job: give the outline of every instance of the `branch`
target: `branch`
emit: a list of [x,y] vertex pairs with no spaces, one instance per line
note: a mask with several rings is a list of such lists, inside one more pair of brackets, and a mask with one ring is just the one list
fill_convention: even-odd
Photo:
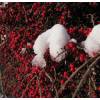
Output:
[[92,58],[91,58],[88,60],[84,63],[83,62],[83,66],[82,64],[79,68],[76,68],[78,69],[74,72],[73,73],[68,79],[68,80],[65,81],[65,82],[61,87],[58,92],[60,94],[61,94],[65,87],[68,82],[71,81],[72,78],[83,68],[90,62],[94,59]]
[[91,18],[91,22],[94,27],[95,24],[94,19],[94,15],[90,14],[89,14]]
[[49,79],[53,85],[54,89],[55,89],[56,95],[55,97],[58,98],[59,96],[58,97],[58,92],[56,86],[55,87],[54,82],[50,75],[45,71],[45,74]]
[[[30,73],[29,73],[25,75],[22,80],[21,83],[23,83],[26,78],[30,75],[32,74]],[[16,86],[17,90],[18,92],[19,90],[20,85],[18,85]]]
[[97,57],[95,61],[91,64],[90,65],[89,67],[83,76],[83,77],[80,82],[75,91],[72,97],[75,98],[80,88],[83,84],[85,80],[89,74],[91,68],[94,67],[94,66],[96,63],[100,58],[100,56],[98,57]]
[[67,54],[67,53],[65,49],[61,52],[59,53],[58,54],[54,59],[55,61],[61,54],[65,53]]
[[42,96],[42,92],[40,84],[39,77],[37,75],[38,87],[39,87],[40,99]]
[[21,98],[23,98],[24,94],[27,90],[28,87],[34,79],[35,77],[36,79],[37,75],[35,75],[26,86],[26,89],[25,87],[24,92],[22,92]]
[[25,15],[25,21],[27,24],[28,20],[27,15],[24,5],[23,4],[23,8]]
[[96,86],[94,81],[92,77],[90,77],[91,84],[95,92],[96,89]]
[[89,76],[89,81],[88,86],[89,84],[89,89],[88,94],[90,98],[91,96],[91,81]]
[[0,45],[0,47],[5,44],[6,41],[3,41]]

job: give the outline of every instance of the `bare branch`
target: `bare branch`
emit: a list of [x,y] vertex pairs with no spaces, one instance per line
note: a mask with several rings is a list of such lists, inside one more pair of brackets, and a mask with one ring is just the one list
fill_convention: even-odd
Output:
[[30,81],[27,85],[25,89],[24,88],[24,92],[22,92],[21,98],[23,98],[25,91],[27,91],[28,86],[29,86],[34,79],[35,78],[38,76],[36,74]]
[[91,81],[89,76],[89,81],[88,86],[89,84],[89,89],[88,94],[90,98],[91,96]]
[[95,25],[94,18],[94,14],[89,14],[91,18],[91,22],[93,26]]
[[42,96],[42,90],[41,89],[39,77],[37,75],[38,87],[39,87],[40,99]]
[[92,86],[94,90],[96,90],[96,86],[94,81],[92,77],[90,77],[91,83]]
[[58,97],[58,92],[56,86],[55,87],[54,82],[50,75],[45,71],[45,74],[49,79],[53,85],[54,89],[55,89],[56,95],[55,97],[58,98],[59,96]]
[[75,91],[72,97],[74,97],[72,98],[76,97],[77,93],[78,92],[80,88],[83,84],[85,80],[89,74],[91,68],[94,67],[94,66],[96,63],[100,58],[100,56],[98,57],[97,57],[95,61],[91,64],[90,65],[87,70],[83,76],[83,77],[80,82]]
[[58,92],[60,94],[61,94],[65,87],[68,82],[71,81],[72,78],[83,68],[90,62],[94,59],[92,58],[91,58],[84,63],[82,64],[84,65],[82,65],[74,72],[73,73],[68,79],[68,80],[65,81],[65,82],[61,87]]

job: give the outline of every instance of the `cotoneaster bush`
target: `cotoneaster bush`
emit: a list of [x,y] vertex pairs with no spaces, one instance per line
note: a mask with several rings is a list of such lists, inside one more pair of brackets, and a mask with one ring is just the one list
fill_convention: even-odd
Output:
[[[9,97],[30,97],[34,98],[41,97],[49,98],[54,97],[72,97],[73,94],[79,81],[82,77],[83,73],[85,72],[85,68],[72,79],[70,83],[66,85],[62,92],[61,93],[60,89],[65,82],[70,76],[72,74],[87,60],[90,58],[88,56],[80,46],[79,42],[84,41],[90,32],[91,32],[93,25],[100,23],[98,6],[99,8],[99,3],[51,3],[53,2],[45,3],[41,3],[37,2],[39,3],[8,3],[5,8],[0,7],[0,36],[4,37],[4,40],[0,39],[0,43],[3,45],[0,45],[0,63],[3,67],[3,74],[2,72],[3,79],[3,83],[4,93]],[[65,59],[61,62],[59,63],[53,62],[50,58],[48,51],[46,52],[45,57],[45,58],[47,62],[47,67],[43,69],[42,69],[38,66],[32,66],[31,62],[34,56],[35,55],[33,50],[32,49],[34,42],[38,35],[50,28],[57,23],[63,24],[71,37],[77,39],[78,43],[77,44],[70,42],[65,46],[65,48],[68,52]],[[95,91],[92,91],[93,93],[89,95],[88,92],[89,88],[88,84],[88,80],[81,89],[79,93],[76,97],[97,97]],[[93,21],[92,19],[93,16]],[[94,77],[93,75],[91,74]]]

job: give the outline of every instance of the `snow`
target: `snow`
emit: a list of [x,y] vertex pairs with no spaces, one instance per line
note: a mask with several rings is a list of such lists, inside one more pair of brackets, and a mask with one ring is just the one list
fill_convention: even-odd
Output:
[[77,40],[73,38],[69,40],[69,42],[73,42],[73,43],[77,44]]
[[38,37],[35,42],[33,46],[33,49],[35,54],[44,55],[44,54],[49,46],[49,43],[47,41],[50,34],[50,30],[46,30],[48,31],[44,32],[38,36]]
[[30,46],[32,44],[29,42],[27,42],[27,46]]
[[22,48],[21,52],[19,53],[24,54],[26,50],[26,49],[27,48]]
[[7,2],[3,2],[0,6],[1,7],[7,7],[5,6],[9,3]]
[[52,28],[47,30],[47,31],[42,33],[42,34],[39,35],[34,44],[33,47],[34,53],[37,55],[33,58],[32,63],[32,65],[37,65],[41,67],[45,67],[46,66],[46,62],[44,58],[44,55],[47,49],[49,48],[50,55],[52,60],[58,62],[59,62],[65,58],[65,53],[67,52],[64,52],[64,47],[66,44],[70,39],[70,37],[67,32],[64,26],[60,24],[55,24]]
[[2,94],[1,92],[0,94],[0,98],[7,98],[7,96]]
[[44,55],[39,55],[39,54],[35,56],[32,61],[32,65],[39,66],[37,67],[42,67],[42,68],[46,66],[46,62],[43,56]]
[[57,24],[52,27],[50,37],[48,38],[49,46],[50,53],[52,60],[57,61],[55,62],[59,62],[65,58],[65,53],[67,53],[62,51],[64,51],[64,47],[66,44],[70,39],[70,37],[67,32],[64,26],[60,24]]
[[[94,57],[96,53],[97,54],[100,50],[100,24],[99,24],[95,26],[94,26],[91,32],[88,36],[86,40],[84,42],[84,47],[86,54],[87,52],[90,57]],[[83,42],[82,43],[83,45]]]
[[1,40],[3,41],[8,37],[6,35],[2,35],[1,33]]

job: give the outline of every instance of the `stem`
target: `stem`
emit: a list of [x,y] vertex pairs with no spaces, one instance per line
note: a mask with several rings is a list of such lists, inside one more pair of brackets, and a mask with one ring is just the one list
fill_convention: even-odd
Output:
[[93,14],[89,14],[91,18],[91,22],[94,27],[95,24],[94,19],[94,15]]
[[23,8],[25,15],[25,22],[27,23],[28,22],[27,15],[24,5]]
[[22,92],[21,98],[23,98],[24,94],[26,92],[27,90],[28,87],[34,79],[35,77],[36,79],[37,75],[35,75],[26,86],[25,91],[24,89],[25,92],[24,92]]
[[94,81],[92,77],[90,79],[92,87],[93,87],[94,91],[96,90],[96,86]]
[[37,75],[38,84],[40,96],[41,99],[42,96],[42,92],[40,84],[39,77]]
[[88,82],[89,86],[89,89],[88,94],[90,98],[91,96],[91,81],[89,76],[89,84]]
[[80,82],[75,91],[72,97],[75,98],[80,88],[83,84],[85,80],[89,74],[90,70],[96,63],[100,58],[100,56],[98,57],[97,57],[95,61],[91,64],[90,65],[87,70],[83,76],[83,77]]
[[55,97],[58,98],[59,96],[58,97],[58,92],[56,86],[55,87],[54,82],[50,75],[45,71],[45,74],[49,79],[53,85],[54,89],[55,89],[56,95]]
[[89,59],[89,60],[84,63],[83,62],[83,66],[82,64],[75,72],[72,73],[74,74],[70,74],[72,75],[68,78],[69,79],[65,81],[65,82],[61,87],[58,92],[60,94],[61,94],[65,87],[68,82],[71,81],[72,78],[84,67],[91,61],[94,59],[92,58]]

